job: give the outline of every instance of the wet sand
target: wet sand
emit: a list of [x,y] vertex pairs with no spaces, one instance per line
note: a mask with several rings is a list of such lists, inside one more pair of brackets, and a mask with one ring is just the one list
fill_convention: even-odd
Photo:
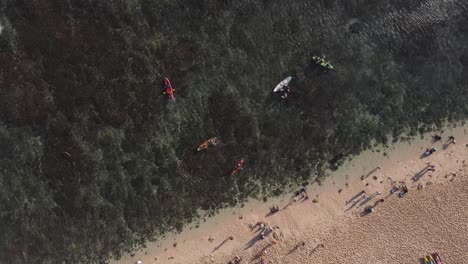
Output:
[[[236,255],[243,257],[242,263],[259,263],[262,256],[269,263],[336,263],[351,261],[355,263],[419,263],[419,258],[435,251],[439,252],[446,263],[467,263],[468,253],[468,212],[468,146],[467,126],[444,132],[442,142],[432,143],[429,136],[409,142],[401,142],[379,151],[366,151],[345,164],[320,186],[314,185],[307,189],[310,199],[302,199],[285,207],[290,202],[291,194],[267,202],[249,201],[244,207],[225,210],[195,228],[193,224],[180,234],[168,234],[166,238],[156,243],[149,243],[148,247],[113,263],[135,263],[140,259],[144,263],[226,263]],[[269,226],[280,226],[275,231],[278,237],[277,244],[273,244],[273,234],[267,235],[265,239],[259,239],[259,231],[248,227],[260,221],[267,222]],[[405,182],[409,192],[401,199],[395,194],[388,196],[393,180],[398,186]],[[365,206],[376,204],[381,198],[385,201],[376,205],[373,213],[361,217]],[[420,158],[425,148],[436,146],[439,150],[427,158]],[[378,192],[383,193],[362,204],[363,194],[355,196],[363,190],[370,196]],[[268,217],[269,206],[276,204],[282,210]],[[443,145],[449,135],[457,137],[457,144]],[[435,171],[427,170],[428,163],[435,166]],[[345,203],[355,197],[354,202]],[[417,182],[411,179],[416,175]],[[227,238],[234,235],[233,241]],[[423,187],[418,191],[418,185]]]

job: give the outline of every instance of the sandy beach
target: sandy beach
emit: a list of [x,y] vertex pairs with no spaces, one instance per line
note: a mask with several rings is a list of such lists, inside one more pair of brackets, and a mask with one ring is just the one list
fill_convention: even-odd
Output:
[[[276,263],[286,264],[305,263],[423,263],[420,258],[438,251],[445,263],[456,264],[468,263],[468,164],[468,126],[445,130],[440,141],[433,143],[431,135],[408,142],[399,142],[386,149],[380,148],[366,151],[343,165],[320,185],[315,184],[307,188],[308,199],[303,199],[300,194],[295,201],[291,199],[295,192],[264,202],[253,200],[241,207],[227,209],[203,222],[190,224],[181,234],[167,234],[165,238],[157,242],[148,243],[147,247],[111,263],[117,264],[136,263],[139,259],[144,264],[227,263],[237,256],[243,259],[241,263]],[[426,157],[421,156],[427,148],[437,147],[437,151]],[[264,240],[260,236],[261,230],[257,223],[267,223]],[[276,204],[280,210],[273,214],[269,214],[269,208]],[[402,198],[397,196],[405,185],[409,190]],[[447,141],[450,135],[456,136],[456,145]],[[373,212],[364,215],[366,206],[372,206]],[[401,187],[394,194],[390,193],[391,187]]]

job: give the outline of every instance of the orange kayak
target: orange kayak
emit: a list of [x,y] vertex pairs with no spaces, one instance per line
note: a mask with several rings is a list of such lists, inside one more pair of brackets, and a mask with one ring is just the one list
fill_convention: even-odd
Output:
[[214,138],[211,138],[204,142],[198,146],[197,151],[201,151],[207,149],[212,146],[215,146],[218,142],[218,138],[216,137],[212,137]]

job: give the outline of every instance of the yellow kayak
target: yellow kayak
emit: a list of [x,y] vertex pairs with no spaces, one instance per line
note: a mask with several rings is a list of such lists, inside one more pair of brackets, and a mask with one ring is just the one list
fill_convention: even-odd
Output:
[[429,264],[430,263],[428,258],[426,255],[424,258],[424,264]]

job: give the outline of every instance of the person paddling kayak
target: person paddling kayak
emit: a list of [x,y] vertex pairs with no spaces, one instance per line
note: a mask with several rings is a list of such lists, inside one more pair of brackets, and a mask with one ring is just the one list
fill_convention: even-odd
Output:
[[176,89],[173,89],[171,84],[168,78],[166,76],[164,79],[165,89],[166,90],[162,93],[168,95],[169,100],[175,100],[174,94],[175,90]]
[[213,137],[204,142],[198,146],[197,151],[201,151],[207,149],[212,146],[216,146],[217,145],[219,141],[217,137]]
[[238,172],[238,171],[243,169],[244,160],[242,159],[239,161],[238,162],[235,167],[231,173],[231,177],[232,176]]
[[329,63],[331,62],[326,61],[324,56],[322,54],[322,57],[317,56],[313,56],[312,58],[315,63],[319,65],[328,70],[332,70],[335,68]]
[[289,92],[291,91],[289,87],[288,88],[289,83],[292,79],[291,75],[282,81],[274,88],[273,92],[278,95],[283,99],[286,99],[288,95]]
[[289,87],[287,87],[282,90],[277,92],[277,94],[281,97],[279,98],[286,99],[288,95],[288,94],[291,91]]

